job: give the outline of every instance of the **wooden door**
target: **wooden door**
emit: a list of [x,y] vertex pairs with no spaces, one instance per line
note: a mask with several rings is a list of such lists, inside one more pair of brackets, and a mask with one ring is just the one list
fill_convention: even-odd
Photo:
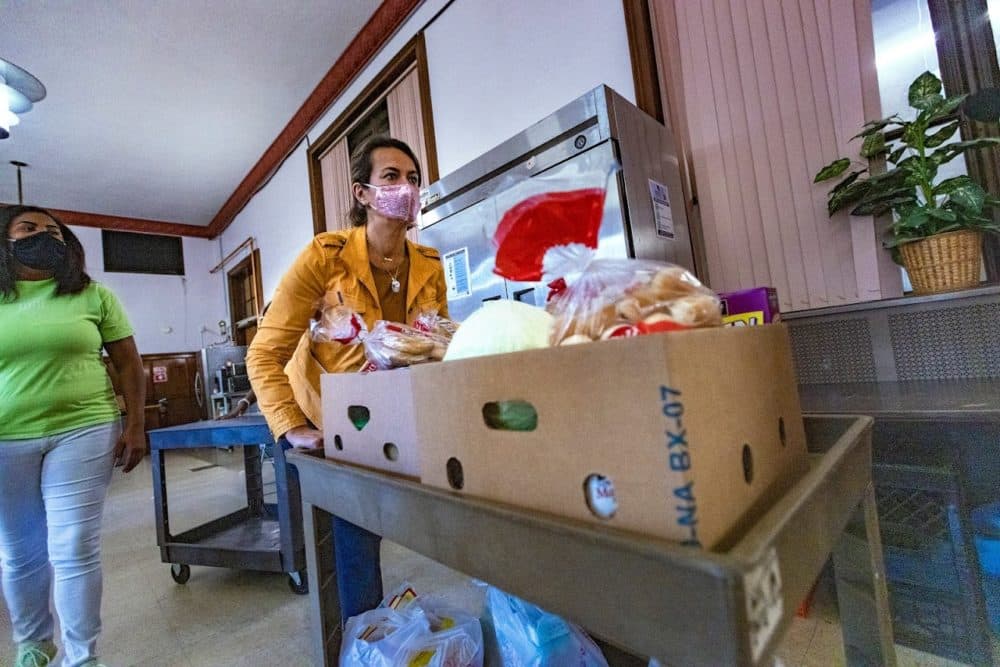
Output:
[[202,408],[198,405],[194,393],[195,380],[198,375],[198,362],[196,353],[178,353],[172,354],[142,355],[147,382],[147,391],[146,406],[156,406],[155,418],[147,408],[147,428],[164,427],[196,421],[202,418]]
[[[142,355],[142,359],[146,384],[146,399],[144,407],[146,431],[158,428],[197,421],[204,417],[204,411],[198,404],[194,394],[195,379],[199,372],[198,358],[196,353]],[[103,358],[113,385],[117,400],[124,415],[126,409],[119,375],[108,357]]]

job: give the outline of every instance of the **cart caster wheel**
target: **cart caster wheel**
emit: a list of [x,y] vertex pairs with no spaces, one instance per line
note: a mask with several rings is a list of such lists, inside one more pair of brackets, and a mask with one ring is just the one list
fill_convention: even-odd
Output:
[[176,583],[182,585],[187,583],[190,577],[190,573],[191,573],[189,565],[185,564],[171,564],[171,576]]
[[288,573],[288,586],[293,593],[300,595],[304,595],[308,593],[308,582],[304,571]]

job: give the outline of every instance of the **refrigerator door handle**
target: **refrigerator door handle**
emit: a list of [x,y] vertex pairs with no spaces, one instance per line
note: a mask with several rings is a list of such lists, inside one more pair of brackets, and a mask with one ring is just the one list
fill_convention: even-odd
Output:
[[502,296],[498,294],[498,295],[483,298],[481,302],[496,301],[501,300]]
[[203,379],[200,373],[195,376],[194,387],[194,392],[197,404],[200,407],[204,407],[204,402]]
[[[534,293],[534,288],[526,288],[514,292],[513,297],[515,301],[525,302],[524,298],[526,295],[530,295]],[[532,298],[532,302],[535,301]],[[533,303],[530,305],[534,305]]]

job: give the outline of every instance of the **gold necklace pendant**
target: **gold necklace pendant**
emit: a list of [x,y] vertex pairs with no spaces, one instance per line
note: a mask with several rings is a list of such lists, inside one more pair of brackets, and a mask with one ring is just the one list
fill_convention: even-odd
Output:
[[390,278],[391,278],[390,285],[391,290],[395,293],[399,293],[401,289],[401,282],[398,280],[399,270],[397,267],[395,274],[391,273],[388,269],[383,269]]

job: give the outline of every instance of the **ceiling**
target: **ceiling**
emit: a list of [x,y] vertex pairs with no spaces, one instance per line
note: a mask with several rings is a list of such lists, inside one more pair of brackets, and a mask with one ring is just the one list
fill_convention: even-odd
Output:
[[0,56],[33,73],[49,91],[0,144],[0,202],[17,203],[16,169],[8,161],[19,160],[30,164],[23,172],[24,202],[50,208],[204,226],[208,224],[380,4],[380,0],[107,0],[0,0]]

